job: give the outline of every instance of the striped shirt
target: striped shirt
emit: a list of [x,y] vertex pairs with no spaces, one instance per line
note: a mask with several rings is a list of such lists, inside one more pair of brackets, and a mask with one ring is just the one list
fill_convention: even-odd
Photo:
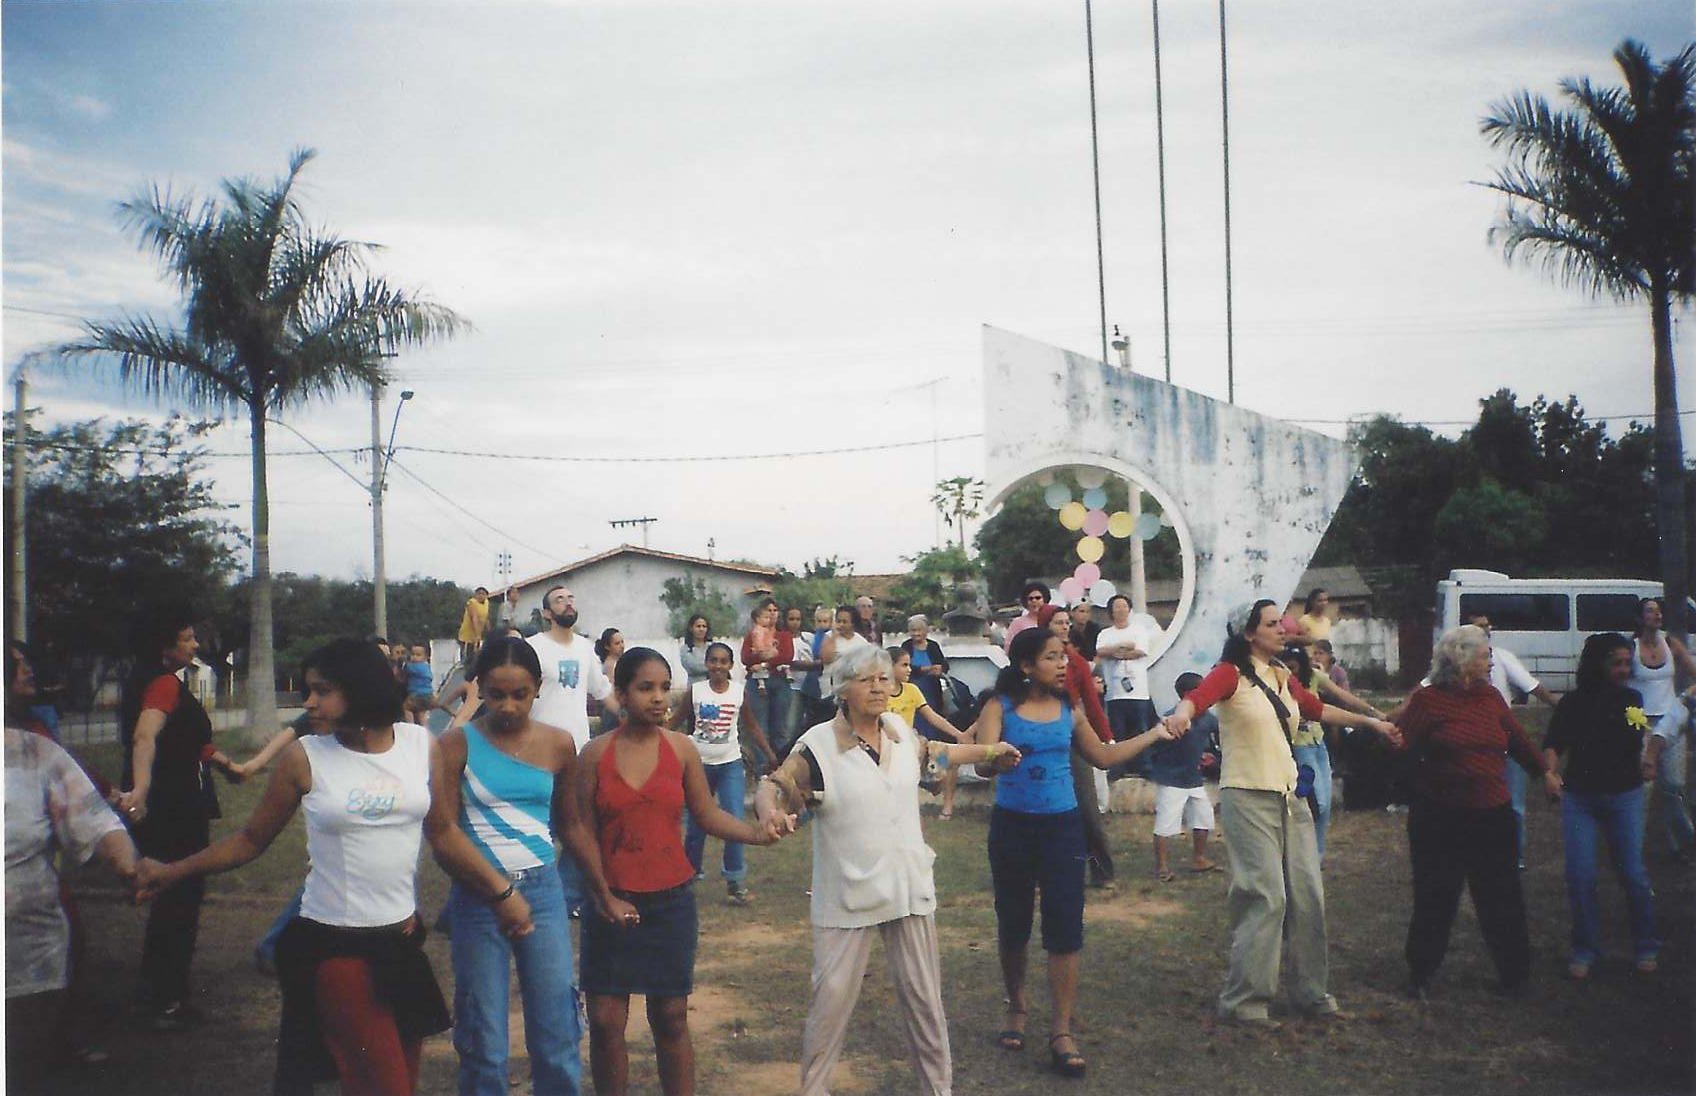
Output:
[[1499,694],[1486,680],[1466,687],[1422,687],[1414,693],[1399,724],[1406,747],[1419,759],[1414,776],[1415,794],[1442,806],[1479,809],[1503,806],[1511,800],[1505,778],[1504,758],[1509,758],[1533,773],[1542,774],[1546,764]]
[[480,853],[504,874],[552,864],[556,855],[550,823],[555,774],[510,756],[496,748],[473,723],[465,726],[467,757],[461,784],[460,825]]

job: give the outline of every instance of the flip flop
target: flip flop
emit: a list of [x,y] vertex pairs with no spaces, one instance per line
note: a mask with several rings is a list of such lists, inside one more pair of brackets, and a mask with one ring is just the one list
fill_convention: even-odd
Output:
[[1055,1072],[1070,1078],[1081,1078],[1086,1074],[1087,1061],[1077,1049],[1075,1039],[1073,1041],[1074,1049],[1069,1053],[1060,1050],[1055,1044],[1061,1039],[1074,1039],[1069,1031],[1052,1035],[1049,1040],[1050,1063]]
[[1169,870],[1163,872],[1157,873],[1157,877],[1158,881],[1164,884],[1173,882],[1176,878],[1176,873]]
[[1205,866],[1200,866],[1192,867],[1192,873],[1201,874],[1213,872],[1218,872],[1223,870],[1222,866],[1216,862],[1208,861]]

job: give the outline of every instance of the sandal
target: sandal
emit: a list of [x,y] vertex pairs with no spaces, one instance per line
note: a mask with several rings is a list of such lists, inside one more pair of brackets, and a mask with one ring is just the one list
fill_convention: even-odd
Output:
[[953,810],[942,810],[939,814],[939,819],[945,821],[953,819]]
[[[1011,1052],[1022,1052],[1025,1047],[1025,1032],[1021,1029],[1016,1029],[1009,1027],[999,1031],[995,1037],[996,1044],[1002,1049]],[[1025,1018],[1028,1014],[1027,1009],[1007,1009],[1007,1017]]]
[[1176,878],[1175,872],[1167,870],[1156,873],[1156,877],[1162,884],[1174,882]]
[[[1087,1064],[1086,1059],[1076,1048],[1075,1040],[1070,1032],[1063,1032],[1051,1036],[1049,1040],[1049,1048],[1051,1059],[1051,1067],[1058,1073],[1069,1078],[1080,1078],[1085,1075]],[[1073,1049],[1068,1054],[1054,1045],[1061,1039],[1073,1039]]]

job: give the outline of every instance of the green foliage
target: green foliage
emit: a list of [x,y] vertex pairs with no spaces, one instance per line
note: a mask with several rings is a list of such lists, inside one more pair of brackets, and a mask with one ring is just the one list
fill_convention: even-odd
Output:
[[814,559],[805,565],[800,576],[782,570],[772,586],[772,597],[784,608],[798,606],[802,608],[806,627],[812,628],[811,612],[814,607],[822,605],[834,610],[838,606],[852,602],[854,598],[851,581],[854,563],[833,555],[828,557]]
[[1433,536],[1439,558],[1466,558],[1475,566],[1522,575],[1547,539],[1548,517],[1544,505],[1533,497],[1488,480],[1477,486],[1458,489],[1437,515]]
[[966,549],[966,525],[969,520],[975,520],[980,514],[984,485],[982,480],[964,476],[958,476],[937,483],[932,499],[933,506],[938,510],[945,522],[958,533],[960,550],[963,555]]
[[[1044,487],[1031,481],[1010,494],[1000,510],[980,527],[976,543],[992,597],[1005,600],[1014,596],[1023,583],[1033,578],[1050,579],[1070,575],[1080,563],[1075,550],[1082,533],[1065,530],[1043,498]],[[1145,571],[1149,578],[1173,577],[1182,573],[1177,536],[1169,527],[1145,545]],[[1108,552],[1100,564],[1104,574],[1113,577],[1128,569],[1128,541],[1107,537]],[[1106,487],[1108,513],[1125,509],[1128,504],[1128,487],[1119,477],[1109,477]],[[1143,513],[1161,513],[1157,501],[1147,493],[1143,494]]]
[[712,637],[737,634],[744,630],[743,613],[719,588],[710,585],[697,576],[687,575],[665,579],[659,601],[668,609],[668,625],[671,635],[682,636],[689,618],[699,613],[707,617]]
[[[160,426],[137,420],[85,420],[29,432],[26,480],[26,558],[30,640],[62,659],[119,658],[129,655],[128,630],[134,617],[152,607],[187,605],[214,614],[229,597],[228,582],[236,568],[241,532],[224,518],[229,508],[215,499],[198,440],[211,425],[173,417]],[[11,445],[14,416],[7,414],[6,444]],[[6,462],[7,502],[10,506],[11,464]],[[11,522],[8,514],[6,551],[9,559]]]
[[981,576],[982,568],[978,562],[968,557],[963,549],[952,545],[903,558],[912,564],[912,570],[892,585],[882,608],[886,618],[899,623],[898,631],[903,630],[906,616],[922,613],[929,617],[934,628],[940,629],[942,615],[953,606],[952,588],[961,580]]

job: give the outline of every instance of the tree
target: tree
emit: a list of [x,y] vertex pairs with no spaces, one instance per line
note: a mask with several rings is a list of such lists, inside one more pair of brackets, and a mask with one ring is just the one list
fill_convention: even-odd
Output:
[[980,576],[982,569],[979,563],[967,556],[963,548],[951,545],[903,558],[912,565],[911,571],[893,583],[888,592],[884,610],[893,618],[904,620],[908,616],[921,613],[930,618],[933,627],[940,631],[942,615],[954,607],[953,588],[960,580]]
[[[225,507],[214,498],[198,440],[211,425],[173,417],[161,426],[137,420],[89,420],[30,430],[25,504],[30,634],[33,644],[51,653],[51,660],[79,664],[91,672],[69,677],[72,684],[100,676],[95,668],[129,656],[128,615],[153,608],[188,606],[214,616],[228,596],[228,580],[236,570],[240,531],[224,519]],[[6,441],[10,445],[15,416],[7,414]],[[215,662],[215,644],[208,644],[207,662]]]
[[[315,400],[385,383],[385,360],[401,348],[456,334],[465,322],[449,309],[393,287],[367,270],[372,244],[348,240],[309,225],[293,194],[297,178],[315,153],[304,148],[292,154],[286,176],[269,184],[247,179],[225,180],[220,198],[177,197],[155,185],[119,207],[120,218],[158,259],[185,299],[180,327],[143,316],[86,324],[86,336],[61,348],[68,361],[87,361],[148,395],[216,411],[244,410],[248,416],[252,455],[252,573],[248,661],[250,686],[275,680],[265,438],[268,415]],[[249,733],[269,734],[277,722],[273,690],[248,688]]]
[[965,476],[958,476],[937,483],[932,499],[933,505],[949,525],[958,530],[960,550],[963,556],[966,550],[966,522],[977,518],[980,514],[984,485],[981,480]]
[[1477,486],[1456,491],[1437,515],[1432,535],[1439,559],[1466,560],[1468,565],[1523,575],[1546,541],[1549,523],[1544,505],[1534,497],[1487,480]]
[[1519,252],[1540,260],[1559,279],[1620,300],[1648,299],[1651,320],[1655,414],[1655,482],[1660,566],[1668,631],[1683,635],[1688,578],[1684,467],[1671,340],[1671,304],[1696,295],[1696,73],[1696,44],[1657,66],[1641,43],[1626,39],[1613,54],[1624,79],[1624,87],[1596,87],[1586,78],[1562,80],[1560,90],[1570,106],[1560,110],[1526,91],[1494,105],[1480,126],[1492,146],[1506,151],[1508,162],[1487,186],[1507,196],[1507,208],[1492,233],[1511,261]]
[[683,636],[688,619],[696,614],[705,615],[709,624],[709,636],[724,636],[736,634],[743,628],[742,613],[723,591],[697,576],[689,576],[669,578],[664,581],[659,601],[668,609],[668,624],[672,635]]
[[810,607],[822,605],[833,610],[854,600],[851,582],[854,563],[834,556],[815,558],[804,565],[802,574],[798,576],[786,570],[781,571],[772,585],[772,596],[783,607],[797,606],[802,607],[806,626],[811,627]]

